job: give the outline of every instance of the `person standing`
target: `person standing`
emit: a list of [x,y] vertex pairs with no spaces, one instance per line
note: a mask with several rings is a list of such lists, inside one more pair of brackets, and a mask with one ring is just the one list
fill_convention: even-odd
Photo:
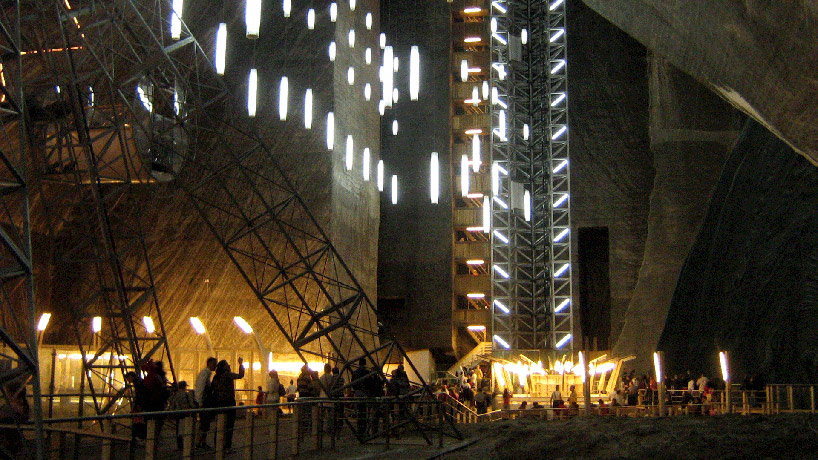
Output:
[[[176,386],[176,390],[169,399],[168,408],[169,411],[184,410],[192,409],[196,407],[194,397],[191,393],[187,391],[187,381],[180,381]],[[185,419],[189,417],[189,415],[183,415],[179,416],[171,416],[171,419],[176,419],[176,428],[177,450],[183,450],[183,437],[180,433],[180,429]]]
[[232,408],[225,412],[226,418],[225,422],[224,447],[228,453],[233,451],[232,446],[233,431],[236,417],[235,380],[243,378],[245,371],[243,365],[243,358],[239,357],[238,361],[239,373],[233,373],[228,362],[224,360],[218,362],[212,382],[213,391],[216,407],[221,407]]
[[267,383],[266,400],[265,402],[268,404],[272,404],[279,403],[282,391],[282,386],[279,379],[278,372],[275,370],[270,370],[268,374],[269,376]]
[[324,398],[328,397],[328,393],[331,389],[332,383],[332,367],[330,363],[325,363],[324,368],[324,372],[319,379],[320,383],[320,397]]
[[555,385],[555,389],[552,393],[551,397],[552,403],[552,408],[559,408],[563,403],[559,385]]
[[[197,374],[194,391],[194,399],[199,408],[214,407],[212,395],[211,377],[217,366],[218,360],[214,357],[208,357],[206,361],[206,366]],[[211,448],[206,443],[206,437],[209,430],[211,421],[213,417],[211,413],[200,413],[200,431],[199,438],[197,442],[197,448],[207,449]]]

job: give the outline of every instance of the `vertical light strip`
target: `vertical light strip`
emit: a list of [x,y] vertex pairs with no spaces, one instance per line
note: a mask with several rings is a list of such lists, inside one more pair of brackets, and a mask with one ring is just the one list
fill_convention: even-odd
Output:
[[335,23],[337,19],[337,15],[338,11],[337,4],[336,2],[332,2],[330,5],[330,22]]
[[246,32],[246,37],[249,39],[257,39],[259,36],[262,0],[246,0],[245,16]]
[[397,175],[392,175],[391,182],[391,193],[392,205],[397,204],[398,200],[398,180]]
[[328,50],[329,57],[331,62],[334,62],[336,57],[336,43],[332,40],[329,45]]
[[313,30],[315,26],[315,11],[312,7],[308,10],[307,17],[307,26],[308,30]]
[[289,18],[291,14],[292,6],[291,0],[283,0],[282,8],[283,10],[284,16],[285,18]]
[[305,93],[304,104],[304,124],[306,129],[311,129],[312,125],[313,111],[313,94],[311,89],[307,89]]
[[215,64],[217,74],[224,75],[225,71],[226,53],[226,44],[227,38],[226,23],[220,23],[218,27],[216,39]]
[[388,46],[384,49],[383,64],[383,70],[382,74],[383,82],[383,99],[388,107],[392,107],[392,98],[394,82],[394,72],[393,68],[394,64],[394,52],[392,46]]
[[345,165],[347,171],[352,170],[353,166],[353,157],[354,153],[353,136],[349,134],[346,139]]
[[384,188],[384,165],[383,160],[379,160],[376,173],[377,175],[377,187],[379,192],[383,192]]
[[440,177],[439,168],[439,163],[438,152],[432,152],[430,162],[430,195],[432,204],[438,204],[439,200]]
[[412,46],[410,53],[410,100],[416,101],[419,97],[420,81],[420,59],[418,46]]
[[474,172],[477,173],[479,172],[481,164],[481,152],[480,139],[479,135],[475,134],[472,139],[472,167]]
[[184,0],[172,0],[171,25],[171,35],[172,39],[177,40],[181,38],[182,24],[181,20],[184,4]]
[[248,114],[251,117],[255,117],[256,113],[257,89],[257,69],[254,68],[250,70],[248,81],[248,98],[247,102]]
[[497,196],[499,193],[500,184],[499,175],[499,165],[496,161],[492,163],[491,172],[491,178],[492,196]]
[[468,156],[464,154],[461,158],[461,166],[460,170],[461,176],[460,180],[461,188],[461,194],[464,198],[468,195],[469,191],[469,161]]
[[523,205],[524,213],[524,217],[526,222],[531,222],[531,195],[529,191],[525,189],[524,194],[524,201]]
[[328,150],[332,150],[334,147],[335,128],[334,117],[334,112],[328,112],[327,117],[327,128],[326,132],[327,138],[326,137],[327,142],[327,146]]
[[369,181],[370,177],[370,164],[371,160],[370,157],[370,149],[366,147],[363,151],[362,168],[363,177],[364,181]]
[[279,92],[279,116],[281,121],[286,121],[287,117],[288,105],[288,78],[285,76],[281,78]]
[[484,196],[483,198],[482,221],[483,219],[483,233],[490,233],[491,223],[491,211],[490,200],[488,196]]

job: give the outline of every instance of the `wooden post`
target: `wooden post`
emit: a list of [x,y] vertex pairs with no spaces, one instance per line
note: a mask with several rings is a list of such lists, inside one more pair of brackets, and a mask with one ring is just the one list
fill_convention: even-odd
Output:
[[743,391],[742,392],[742,401],[743,415],[748,415],[749,413],[749,406],[748,402],[747,391],[745,390]]
[[385,450],[390,450],[390,442],[391,422],[391,418],[392,412],[391,403],[386,403],[387,409],[385,412],[384,420],[385,428]]
[[320,421],[320,403],[316,403],[311,407],[312,429],[312,433],[314,441],[314,447],[317,451],[322,448],[321,430]]
[[[111,448],[111,440],[107,438],[102,438],[101,457],[102,460],[111,460],[112,449]],[[107,424],[105,420],[100,420],[100,429],[103,434],[107,432],[106,427]],[[109,425],[113,426],[113,422]]]
[[815,414],[815,388],[814,386],[810,386],[810,392],[811,410],[811,414]]
[[278,460],[279,431],[279,411],[278,407],[272,407],[270,413],[269,440],[269,447],[268,458],[272,460]]
[[193,418],[196,415],[191,415],[180,420],[181,426],[180,432],[183,439],[183,449],[182,456],[183,460],[191,460],[192,457],[193,447],[195,440],[195,436],[193,428]]
[[57,458],[61,460],[65,459],[65,453],[67,449],[66,434],[65,432],[60,432],[58,436],[58,447]]
[[219,413],[216,417],[217,424],[216,425],[216,446],[215,444],[216,458],[218,460],[224,460],[225,429],[226,417],[224,413]]
[[156,444],[155,434],[156,422],[153,418],[147,420],[147,431],[145,449],[145,460],[154,460],[155,456]]
[[255,417],[248,410],[249,422],[249,428],[246,433],[246,442],[244,448],[244,459],[253,459],[254,450],[255,424]]
[[585,350],[584,357],[584,365],[582,371],[582,377],[583,383],[582,387],[583,391],[584,407],[584,416],[591,416],[591,407],[592,405],[590,388],[592,379],[589,378],[588,367],[589,357],[588,352],[589,351]]
[[658,391],[659,407],[659,416],[661,417],[665,415],[665,392],[664,369],[664,361],[663,363],[664,353],[661,351],[656,351],[656,358],[659,365],[654,367],[658,367],[659,368],[654,370],[659,373],[656,377]]
[[300,433],[300,423],[302,408],[302,404],[297,404],[293,406],[292,419],[292,455],[294,456],[298,455],[299,451]]
[[439,443],[438,447],[443,449],[444,437],[444,423],[443,408],[443,404],[438,404],[438,417],[439,439]]
[[788,385],[787,388],[787,394],[789,410],[790,412],[794,412],[795,407],[794,407],[793,386],[794,385]]

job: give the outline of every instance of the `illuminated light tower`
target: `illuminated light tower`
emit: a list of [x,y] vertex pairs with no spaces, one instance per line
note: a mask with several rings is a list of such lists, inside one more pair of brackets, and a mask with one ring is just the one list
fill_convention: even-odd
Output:
[[234,319],[234,323],[246,334],[251,335],[254,339],[259,350],[260,356],[264,357],[268,357],[268,367],[269,365],[269,357],[271,356],[266,349],[250,324],[244,319],[240,316],[236,316]]
[[203,337],[205,341],[211,356],[215,356],[215,351],[211,340],[201,320],[197,317],[190,317],[190,322],[195,332],[199,335]]

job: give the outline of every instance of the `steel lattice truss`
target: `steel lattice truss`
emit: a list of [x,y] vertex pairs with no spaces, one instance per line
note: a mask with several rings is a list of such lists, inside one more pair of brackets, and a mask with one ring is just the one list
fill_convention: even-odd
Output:
[[[491,86],[498,91],[492,98],[492,176],[499,189],[491,203],[492,229],[492,328],[496,350],[507,353],[552,349],[571,350],[572,317],[571,298],[569,185],[564,15],[564,3],[560,0],[545,1],[530,0],[526,1],[498,1],[491,9],[492,28],[491,47]],[[522,35],[527,35],[527,43],[522,43]]]
[[[42,434],[38,353],[38,339],[36,329],[29,206],[28,158],[25,138],[27,119],[23,89],[22,56],[23,44],[21,39],[20,2],[8,2],[0,12],[0,51],[3,56],[0,69],[5,77],[0,80],[0,224],[0,313],[0,337],[3,347],[0,351],[0,406],[15,402],[20,398],[26,398],[24,385],[31,384],[33,389],[33,415],[37,439],[41,439]],[[0,457],[11,458],[11,454],[6,451],[7,443],[0,445]],[[39,459],[42,454],[42,445],[37,441],[35,455]]]

